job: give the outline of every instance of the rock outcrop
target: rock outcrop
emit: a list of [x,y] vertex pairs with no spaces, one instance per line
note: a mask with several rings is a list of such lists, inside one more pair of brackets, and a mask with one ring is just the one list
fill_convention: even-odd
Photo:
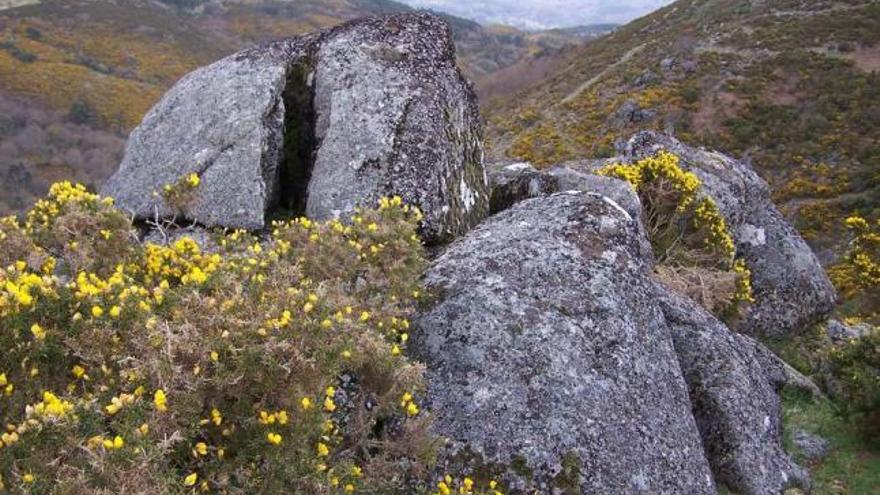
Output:
[[684,376],[688,384],[693,413],[702,436],[707,455],[717,481],[744,495],[777,494],[792,485],[809,486],[808,473],[793,462],[783,449],[780,400],[777,393],[786,380],[785,370],[773,354],[750,337],[732,332],[722,323],[691,300],[661,288],[659,299],[663,313],[670,327],[675,347]]
[[318,145],[308,193],[306,213],[310,217],[320,219],[351,213],[356,206],[375,203],[382,195],[398,194],[410,203],[420,205],[426,217],[424,235],[431,239],[449,239],[466,231],[488,214],[488,189],[483,165],[482,136],[476,98],[456,67],[453,42],[447,24],[437,17],[422,15],[363,21],[335,31],[323,41],[317,55],[315,79],[316,135]]
[[[509,488],[550,493],[563,482],[581,493],[714,493],[714,484],[703,450],[669,330],[654,300],[654,289],[648,275],[651,264],[643,258],[637,221],[613,200],[597,194],[572,192],[524,201],[492,217],[449,248],[434,263],[426,275],[427,286],[438,295],[438,301],[417,320],[411,347],[428,366],[429,405],[435,415],[437,432],[452,439],[454,452],[464,448],[489,464],[520,465],[505,472],[504,480]],[[577,475],[562,472],[574,461]]]
[[[809,486],[808,476],[783,450],[778,391],[792,371],[749,336],[736,334],[693,302],[659,285],[651,276],[654,261],[638,196],[627,182],[590,173],[613,160],[579,162],[541,172],[520,163],[493,172],[491,195],[482,163],[481,132],[474,94],[456,67],[448,26],[433,15],[412,14],[360,20],[310,36],[284,40],[238,53],[186,76],[155,106],[131,136],[124,162],[103,191],[141,219],[182,218],[199,225],[157,229],[160,240],[214,226],[262,230],[277,209],[322,219],[349,215],[383,196],[398,195],[424,210],[423,236],[433,245],[457,238],[436,257],[424,278],[433,296],[414,323],[409,350],[426,364],[428,388],[423,405],[433,413],[435,432],[451,440],[441,454],[441,469],[464,473],[482,469],[500,477],[510,493],[716,493],[716,481],[746,495],[776,494],[792,485]],[[765,183],[745,164],[719,154],[688,147],[669,137],[643,132],[631,139],[618,161],[633,161],[664,148],[679,156],[684,167],[698,175],[733,229],[739,253],[752,268],[756,302],[737,329],[756,336],[792,333],[828,314],[835,292],[809,248],[772,205]],[[172,204],[163,195],[164,185],[180,183],[193,174],[200,178],[186,204]]]
[[[652,250],[643,226],[641,204],[637,195],[628,183],[618,179],[575,170],[560,165],[540,172],[528,163],[515,163],[494,170],[489,174],[490,191],[490,212],[498,213],[522,200],[567,191],[584,191],[602,195],[610,199],[623,208],[635,221],[636,226],[644,235],[637,236],[641,246],[641,254],[646,259],[653,258]],[[596,164],[603,163],[597,160]]]
[[289,53],[282,57],[271,51],[252,50],[231,56],[186,75],[150,110],[141,123],[130,135],[120,169],[104,185],[102,194],[114,197],[118,206],[142,219],[167,218],[179,213],[163,199],[163,187],[182,181],[193,172],[200,177],[199,193],[182,213],[188,218],[205,225],[252,229],[260,229],[265,225],[267,210],[276,203],[281,186],[279,179],[283,161],[285,113],[293,110],[285,107],[283,96],[287,82],[289,67],[305,58],[312,38],[289,44]]
[[[438,432],[453,440],[445,459],[452,464],[477,458],[476,465],[517,466],[503,473],[505,482],[516,489],[552,493],[552,488],[576,480],[579,493],[709,493],[716,481],[746,495],[776,494],[791,486],[810,487],[808,472],[793,462],[783,448],[779,390],[788,380],[785,364],[752,338],[736,333],[692,301],[665,288],[650,277],[653,259],[640,217],[641,205],[628,183],[559,167],[543,173],[520,163],[492,173],[493,208],[501,211],[451,246],[431,266],[425,280],[438,299],[417,321],[411,349],[428,365],[428,403],[436,415]],[[704,483],[704,464],[708,464],[712,481]],[[576,476],[571,476],[571,459],[577,460]],[[693,427],[702,440],[693,443]]]
[[[372,206],[380,196],[399,195],[425,212],[423,237],[434,243],[462,234],[488,214],[488,190],[483,164],[480,122],[474,93],[455,65],[454,45],[446,22],[425,13],[358,20],[318,34],[284,40],[238,53],[187,75],[162,98],[132,134],[121,167],[101,191],[116,198],[118,205],[142,219],[180,217],[208,226],[261,229],[276,206],[321,219],[349,213],[357,206]],[[201,178],[197,193],[186,205],[169,205],[162,195],[164,185],[177,183],[195,172]]]
[[736,243],[737,255],[744,259],[752,272],[752,287],[756,301],[736,324],[736,330],[754,336],[775,337],[797,333],[827,317],[835,305],[836,293],[819,261],[801,236],[782,216],[771,201],[768,186],[749,165],[716,152],[690,147],[669,136],[653,132],[640,132],[627,142],[621,156],[600,160],[585,160],[569,162],[540,172],[527,164],[516,164],[494,170],[490,175],[492,211],[499,211],[522,199],[567,189],[590,190],[604,193],[596,179],[583,179],[610,163],[629,163],[654,154],[664,149],[678,156],[682,167],[696,174],[703,183],[702,192],[715,200],[728,223]]
[[703,192],[714,199],[728,222],[736,243],[737,254],[745,260],[752,273],[752,284],[755,300],[744,317],[736,326],[737,330],[754,336],[775,337],[797,333],[828,316],[836,303],[836,292],[817,258],[798,232],[787,222],[771,201],[768,186],[749,165],[719,153],[687,146],[672,137],[653,132],[641,132],[631,138],[625,147],[623,160],[629,162],[654,154],[664,149],[680,157],[682,167],[696,174],[703,182]]

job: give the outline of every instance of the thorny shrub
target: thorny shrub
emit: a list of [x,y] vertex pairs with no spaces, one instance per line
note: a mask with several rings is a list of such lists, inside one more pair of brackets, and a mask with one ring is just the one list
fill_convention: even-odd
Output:
[[867,335],[843,344],[826,346],[822,353],[824,364],[837,383],[836,389],[846,412],[858,419],[864,429],[875,440],[880,441],[880,329],[877,325],[880,306],[880,221],[871,222],[859,216],[853,216],[846,219],[846,225],[854,236],[849,248],[841,261],[830,269],[831,278],[845,300],[841,311],[857,322],[871,324],[871,330]]
[[875,442],[880,442],[880,327],[872,326],[869,332],[863,336],[840,345],[829,345],[820,354],[827,372],[833,378],[836,385],[833,389],[838,400],[846,414],[860,425],[863,431]]
[[179,216],[184,216],[185,211],[194,203],[198,196],[198,189],[201,183],[201,178],[197,173],[192,173],[172,184],[166,184],[163,188],[161,195],[166,204]]
[[682,168],[676,155],[661,150],[657,155],[643,159],[631,164],[612,164],[600,170],[600,174],[619,178],[628,182],[635,188],[642,204],[644,216],[643,220],[658,264],[657,273],[659,279],[674,289],[685,293],[713,313],[727,319],[736,317],[744,304],[753,302],[749,270],[743,261],[736,258],[735,245],[724,218],[711,198],[701,194],[701,181],[695,174]]
[[[358,211],[350,222],[316,223],[304,218],[276,223],[271,234],[262,239],[241,231],[215,233],[209,249],[184,236],[163,245],[139,243],[130,222],[107,200],[68,183],[59,183],[29,212],[23,225],[11,218],[0,221],[0,375],[0,489],[18,493],[388,493],[484,493],[468,478],[427,481],[438,440],[427,433],[428,417],[416,399],[423,390],[423,368],[404,356],[410,319],[420,296],[419,277],[425,263],[416,230],[421,214],[396,197],[383,199],[376,209]],[[494,481],[485,493],[499,494]]]
[[846,220],[846,225],[854,236],[850,247],[839,263],[830,269],[830,273],[832,280],[845,299],[851,302],[851,305],[859,308],[860,316],[875,320],[880,309],[880,220],[872,222],[858,216],[852,216]]

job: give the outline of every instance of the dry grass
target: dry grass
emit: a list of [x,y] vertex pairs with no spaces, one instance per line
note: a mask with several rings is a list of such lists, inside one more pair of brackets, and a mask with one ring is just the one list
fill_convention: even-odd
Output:
[[705,267],[693,266],[678,266],[658,265],[654,272],[655,279],[670,289],[691,299],[714,314],[721,314],[729,307],[730,303],[737,291],[737,276],[734,272]]

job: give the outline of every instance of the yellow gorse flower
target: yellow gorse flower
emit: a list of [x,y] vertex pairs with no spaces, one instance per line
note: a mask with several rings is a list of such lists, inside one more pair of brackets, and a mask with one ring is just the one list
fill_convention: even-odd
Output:
[[46,333],[44,329],[40,325],[35,323],[31,326],[30,330],[32,334],[36,340],[41,341],[46,338]]
[[156,409],[161,412],[167,411],[167,399],[164,390],[160,389],[155,391],[154,396],[154,405]]

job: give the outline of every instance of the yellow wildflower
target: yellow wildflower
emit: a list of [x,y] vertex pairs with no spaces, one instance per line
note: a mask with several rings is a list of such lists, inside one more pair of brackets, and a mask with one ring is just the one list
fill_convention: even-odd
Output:
[[44,329],[40,325],[35,323],[31,326],[30,330],[33,335],[36,339],[41,341],[45,339],[46,333]]
[[325,457],[329,456],[330,451],[328,446],[322,442],[318,442],[316,450],[319,457]]
[[158,411],[163,412],[167,411],[167,399],[164,390],[160,389],[155,392],[154,397],[154,406]]

